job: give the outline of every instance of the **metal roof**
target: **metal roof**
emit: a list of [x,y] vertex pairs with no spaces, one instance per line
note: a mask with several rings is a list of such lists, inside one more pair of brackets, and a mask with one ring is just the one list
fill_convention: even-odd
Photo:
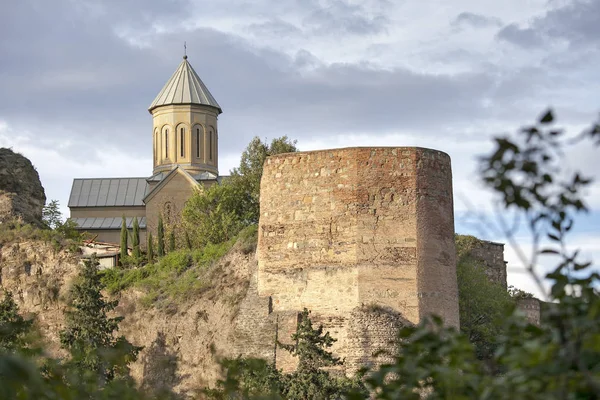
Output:
[[[87,218],[70,218],[70,220],[76,223],[79,229],[93,230],[98,229],[121,229],[122,217],[89,217]],[[146,216],[138,218],[139,227],[142,229],[146,229]],[[126,217],[126,224],[128,229],[133,229],[133,217]]]
[[211,106],[217,108],[219,113],[223,113],[219,105],[187,60],[185,55],[183,60],[175,72],[168,81],[149,107],[149,112],[155,108],[160,106],[176,104],[197,104]]
[[145,178],[98,178],[96,179],[74,179],[72,188],[68,204],[69,207],[99,207],[122,206],[144,206],[143,199],[146,195],[148,190],[148,184]]

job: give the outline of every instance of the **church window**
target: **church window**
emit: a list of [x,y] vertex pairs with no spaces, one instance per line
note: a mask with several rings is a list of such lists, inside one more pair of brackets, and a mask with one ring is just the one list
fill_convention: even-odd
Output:
[[202,157],[200,155],[200,150],[201,148],[200,143],[201,139],[200,130],[198,127],[196,130],[196,157],[198,158]]
[[169,129],[165,130],[165,158],[168,158],[168,141],[169,143],[168,134],[168,130]]
[[180,153],[181,157],[184,157],[184,128],[181,128],[180,131]]
[[209,136],[209,159],[212,160],[213,158],[213,132],[211,129]]

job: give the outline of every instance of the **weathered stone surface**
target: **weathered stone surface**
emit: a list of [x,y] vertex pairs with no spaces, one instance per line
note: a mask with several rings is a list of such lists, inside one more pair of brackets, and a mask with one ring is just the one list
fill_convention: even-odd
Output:
[[529,323],[540,326],[541,314],[541,303],[539,299],[535,298],[522,298],[517,301],[517,308],[524,314]]
[[24,222],[38,225],[41,224],[42,214],[42,210],[45,204],[46,197],[37,172],[31,162],[25,157],[6,148],[0,148],[0,223],[14,219],[18,219]]
[[339,356],[361,360],[365,353],[377,351],[381,341],[368,350],[361,343],[359,354],[351,334],[352,312],[365,305],[385,307],[414,324],[431,312],[442,316],[448,325],[458,326],[458,300],[456,278],[451,170],[449,157],[444,153],[427,149],[426,148],[351,148],[287,154],[269,157],[265,163],[261,187],[261,211],[258,248],[258,292],[260,296],[271,297],[273,312],[299,312],[305,307],[312,310],[315,321],[322,322],[337,339],[334,350]]
[[484,270],[490,281],[501,284],[505,288],[507,288],[507,274],[506,263],[504,260],[504,244],[500,243],[478,240],[470,251],[469,255],[480,263],[484,268]]

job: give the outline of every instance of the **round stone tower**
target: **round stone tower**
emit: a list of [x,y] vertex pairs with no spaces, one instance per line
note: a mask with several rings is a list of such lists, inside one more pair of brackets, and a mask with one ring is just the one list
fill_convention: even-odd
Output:
[[153,174],[169,171],[179,166],[194,176],[206,171],[218,176],[218,134],[217,123],[218,115],[222,113],[222,109],[184,56],[180,65],[149,107],[149,111],[153,117]]

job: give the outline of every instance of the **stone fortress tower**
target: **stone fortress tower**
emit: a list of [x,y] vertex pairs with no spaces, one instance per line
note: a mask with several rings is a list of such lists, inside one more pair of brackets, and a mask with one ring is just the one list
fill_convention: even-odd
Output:
[[255,281],[251,283],[263,303],[263,310],[243,304],[241,312],[264,317],[264,323],[239,326],[239,336],[245,340],[258,329],[272,332],[241,343],[240,350],[252,351],[253,355],[275,359],[278,368],[292,370],[297,360],[276,348],[255,346],[259,342],[269,342],[269,335],[285,342],[296,329],[298,314],[305,308],[312,310],[311,318],[325,327],[337,340],[333,348],[334,354],[346,359],[345,370],[351,372],[374,361],[374,354],[381,349],[392,349],[399,327],[417,322],[431,313],[442,316],[446,324],[458,327],[459,321],[454,234],[451,158],[441,151],[410,147],[369,147],[337,149],[284,154],[269,157],[265,162],[261,186],[259,234],[257,253],[258,269]]

